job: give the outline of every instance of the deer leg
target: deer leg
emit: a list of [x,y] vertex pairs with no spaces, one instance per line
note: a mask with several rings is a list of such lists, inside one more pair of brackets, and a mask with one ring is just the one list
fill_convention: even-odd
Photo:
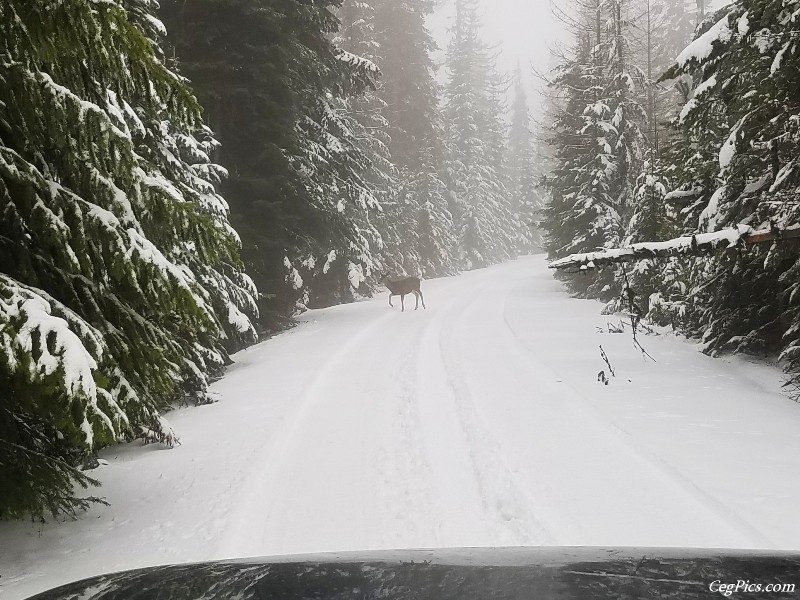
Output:
[[415,306],[415,310],[418,310],[419,304],[419,292],[415,290],[415,291],[412,292],[414,293],[416,302]]
[[389,295],[389,306],[392,307],[393,307],[392,300],[391,302],[392,296],[391,292]]
[[422,303],[424,309],[427,309],[426,308],[423,295],[421,291],[421,290],[417,293],[419,293],[419,298],[421,299]]
[[404,310],[404,298],[405,294],[404,294],[402,295],[401,296],[401,312],[405,311]]

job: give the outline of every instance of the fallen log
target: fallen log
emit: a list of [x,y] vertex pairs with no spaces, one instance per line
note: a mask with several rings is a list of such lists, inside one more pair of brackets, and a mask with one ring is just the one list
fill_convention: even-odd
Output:
[[643,242],[620,248],[587,253],[574,254],[550,263],[549,268],[558,269],[578,268],[583,271],[603,265],[678,255],[697,255],[740,245],[752,245],[786,239],[800,239],[800,224],[781,229],[776,227],[755,230],[745,224],[737,227],[726,229],[716,232],[696,234],[659,242]]

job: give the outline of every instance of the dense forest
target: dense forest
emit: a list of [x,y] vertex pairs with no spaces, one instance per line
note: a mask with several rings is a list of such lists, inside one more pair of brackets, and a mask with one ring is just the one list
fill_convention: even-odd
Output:
[[[432,278],[490,265],[544,248],[551,259],[578,267],[556,271],[573,295],[602,300],[608,313],[626,313],[700,339],[706,353],[743,352],[773,357],[795,374],[800,370],[800,249],[794,241],[800,215],[800,69],[800,0],[738,0],[713,10],[704,0],[571,0],[554,7],[570,38],[554,51],[555,68],[538,74],[545,86],[535,126],[525,84],[528,66],[504,73],[483,35],[479,0],[456,0],[443,66],[435,63],[437,46],[427,26],[435,0],[5,0],[0,7],[0,519],[43,518],[75,511],[104,500],[74,490],[98,485],[90,474],[100,448],[126,440],[176,445],[180,438],[163,415],[174,406],[213,402],[208,386],[231,362],[230,355],[283,327],[300,311],[370,297],[386,273]],[[618,261],[619,250],[659,240],[665,243],[637,261]],[[791,375],[788,385],[800,390],[800,376]]]
[[102,0],[8,0],[0,12],[0,519],[44,518],[81,509],[100,499],[73,490],[97,485],[90,470],[103,446],[134,439],[173,445],[180,441],[162,413],[179,404],[212,402],[207,386],[230,362],[229,355],[285,324],[295,312],[372,295],[383,273],[433,277],[489,265],[533,250],[537,241],[538,192],[528,169],[533,145],[527,101],[518,76],[514,106],[507,105],[512,79],[497,69],[493,50],[483,42],[476,0],[459,0],[442,80],[432,57],[436,46],[425,22],[435,6],[431,0]]
[[[544,183],[550,197],[544,213],[545,245],[551,259],[564,259],[559,275],[575,295],[603,300],[609,313],[621,311],[671,327],[690,337],[700,339],[705,353],[743,352],[776,358],[794,374],[800,367],[800,249],[794,239],[800,218],[798,144],[800,137],[799,3],[795,1],[737,0],[712,12],[703,0],[574,0],[560,16],[571,31],[571,42],[558,54],[556,71],[548,75],[548,111],[539,131],[552,153]],[[622,264],[618,250],[636,246],[650,257]],[[767,232],[753,237],[770,243],[744,244],[741,232]],[[787,384],[797,393],[800,378],[793,374]]]

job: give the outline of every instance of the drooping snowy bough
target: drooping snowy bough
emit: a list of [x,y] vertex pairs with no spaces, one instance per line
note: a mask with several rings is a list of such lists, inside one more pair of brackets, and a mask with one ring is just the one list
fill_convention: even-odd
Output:
[[227,362],[227,353],[254,341],[255,288],[240,266],[238,237],[227,221],[227,203],[215,193],[214,185],[225,172],[208,159],[216,143],[200,118],[200,108],[186,83],[163,66],[153,40],[164,31],[153,17],[151,0],[95,1],[12,0],[3,3],[0,25],[0,518],[37,517],[86,505],[72,496],[72,481],[85,485],[91,481],[72,467],[100,447],[122,439],[140,438],[174,444],[177,437],[159,411],[188,396],[204,401],[209,378]]

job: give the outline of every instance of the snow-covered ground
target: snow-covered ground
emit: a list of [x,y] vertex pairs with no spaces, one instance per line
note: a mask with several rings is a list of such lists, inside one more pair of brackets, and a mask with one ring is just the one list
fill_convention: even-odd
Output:
[[[616,319],[599,315],[599,303],[568,298],[540,256],[446,279],[422,282],[428,310],[388,308],[385,294],[374,300],[307,313],[301,326],[235,356],[237,363],[214,388],[221,402],[210,406],[179,410],[168,415],[184,443],[175,449],[131,444],[102,452],[109,464],[95,471],[112,506],[94,508],[76,521],[40,525],[0,524],[0,597],[13,600],[65,582],[105,572],[150,565],[232,557],[363,549],[514,545],[628,545],[800,549],[800,476],[800,406],[780,394],[781,372],[737,358],[718,360],[701,355],[693,344],[668,336],[647,336],[641,342],[657,362],[644,360],[627,335],[598,332]],[[608,387],[597,382],[598,371],[609,371],[599,355],[601,343],[617,374]]]

